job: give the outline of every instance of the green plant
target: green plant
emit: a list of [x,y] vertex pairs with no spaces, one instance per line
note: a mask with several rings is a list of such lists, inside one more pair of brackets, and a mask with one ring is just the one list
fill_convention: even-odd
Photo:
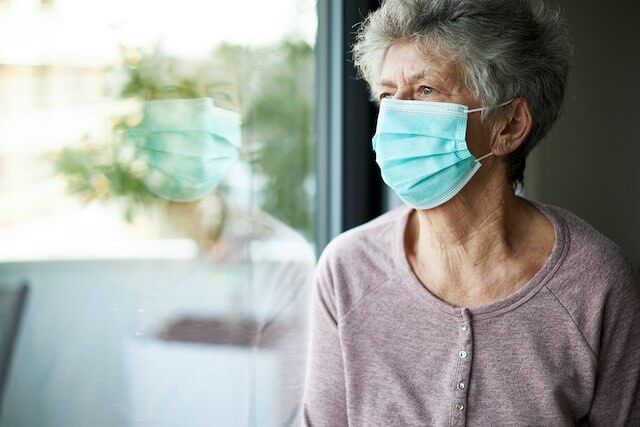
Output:
[[[122,48],[124,82],[115,94],[120,98],[134,98],[140,101],[175,98],[212,97],[217,106],[236,110],[241,106],[245,160],[251,162],[254,173],[263,178],[264,186],[257,190],[259,207],[311,238],[313,233],[313,195],[308,186],[313,180],[314,55],[312,47],[302,42],[284,41],[273,46],[249,48],[228,44],[220,45],[207,61],[187,62],[165,55],[159,45],[149,51]],[[111,126],[109,139],[100,141],[87,135],[79,144],[69,146],[53,155],[55,170],[66,177],[69,191],[84,200],[103,200],[118,199],[124,206],[124,217],[130,222],[141,212],[150,207],[168,208],[172,204],[151,193],[143,183],[141,171],[126,137],[128,129],[139,121],[138,115],[133,114],[116,118]],[[223,197],[225,190],[224,186],[217,191]]]
[[314,165],[314,112],[315,100],[314,77],[314,52],[312,47],[306,43],[298,41],[284,41],[279,44],[250,50],[230,45],[221,46],[216,53],[233,65],[241,83],[239,94],[243,106],[244,134],[256,174],[265,178],[265,185],[260,190],[260,204],[261,208],[303,233],[309,240],[313,238],[314,205],[313,201]]

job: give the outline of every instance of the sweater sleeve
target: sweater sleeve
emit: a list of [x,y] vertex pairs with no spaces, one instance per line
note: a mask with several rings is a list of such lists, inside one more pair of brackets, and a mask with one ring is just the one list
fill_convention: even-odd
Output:
[[321,257],[315,275],[312,298],[310,339],[303,401],[303,425],[316,427],[327,426],[347,426],[345,379],[342,350],[339,337],[338,320],[334,288],[331,278],[326,257]]
[[593,400],[589,414],[589,424],[593,426],[640,426],[640,279],[636,270],[627,262],[615,274],[616,285],[609,294],[605,303],[602,320],[600,346],[598,353],[598,369]]

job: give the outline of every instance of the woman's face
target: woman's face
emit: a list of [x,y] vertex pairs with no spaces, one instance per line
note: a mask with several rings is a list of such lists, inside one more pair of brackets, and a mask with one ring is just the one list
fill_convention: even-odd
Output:
[[[404,100],[414,100],[444,102],[448,102],[466,105],[471,109],[480,107],[479,102],[464,85],[461,78],[461,68],[453,61],[448,61],[435,54],[430,54],[428,50],[416,47],[413,41],[410,41],[394,45],[389,49],[384,60],[379,80],[376,86],[376,94],[378,98],[391,97]],[[468,114],[467,141],[468,148],[476,158],[489,153],[492,140],[491,129],[492,124],[491,117],[481,123],[479,112]]]

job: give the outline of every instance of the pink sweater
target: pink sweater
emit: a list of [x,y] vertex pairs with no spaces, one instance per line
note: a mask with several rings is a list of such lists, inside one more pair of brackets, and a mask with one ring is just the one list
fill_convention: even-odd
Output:
[[416,279],[404,255],[403,236],[411,209],[403,206],[338,237],[327,246],[320,259],[314,286],[309,354],[303,403],[305,426],[553,426],[583,424],[598,426],[640,426],[640,277],[620,248],[577,217],[563,209],[535,203],[554,225],[556,242],[547,262],[521,289],[501,301],[474,308],[455,307],[435,297]]

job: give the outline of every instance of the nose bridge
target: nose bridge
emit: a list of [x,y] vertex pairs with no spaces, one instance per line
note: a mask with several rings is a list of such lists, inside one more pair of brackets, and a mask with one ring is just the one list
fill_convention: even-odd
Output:
[[404,84],[397,88],[395,95],[394,93],[394,97],[395,99],[406,100],[413,100],[414,98],[413,90],[411,86],[412,85]]

